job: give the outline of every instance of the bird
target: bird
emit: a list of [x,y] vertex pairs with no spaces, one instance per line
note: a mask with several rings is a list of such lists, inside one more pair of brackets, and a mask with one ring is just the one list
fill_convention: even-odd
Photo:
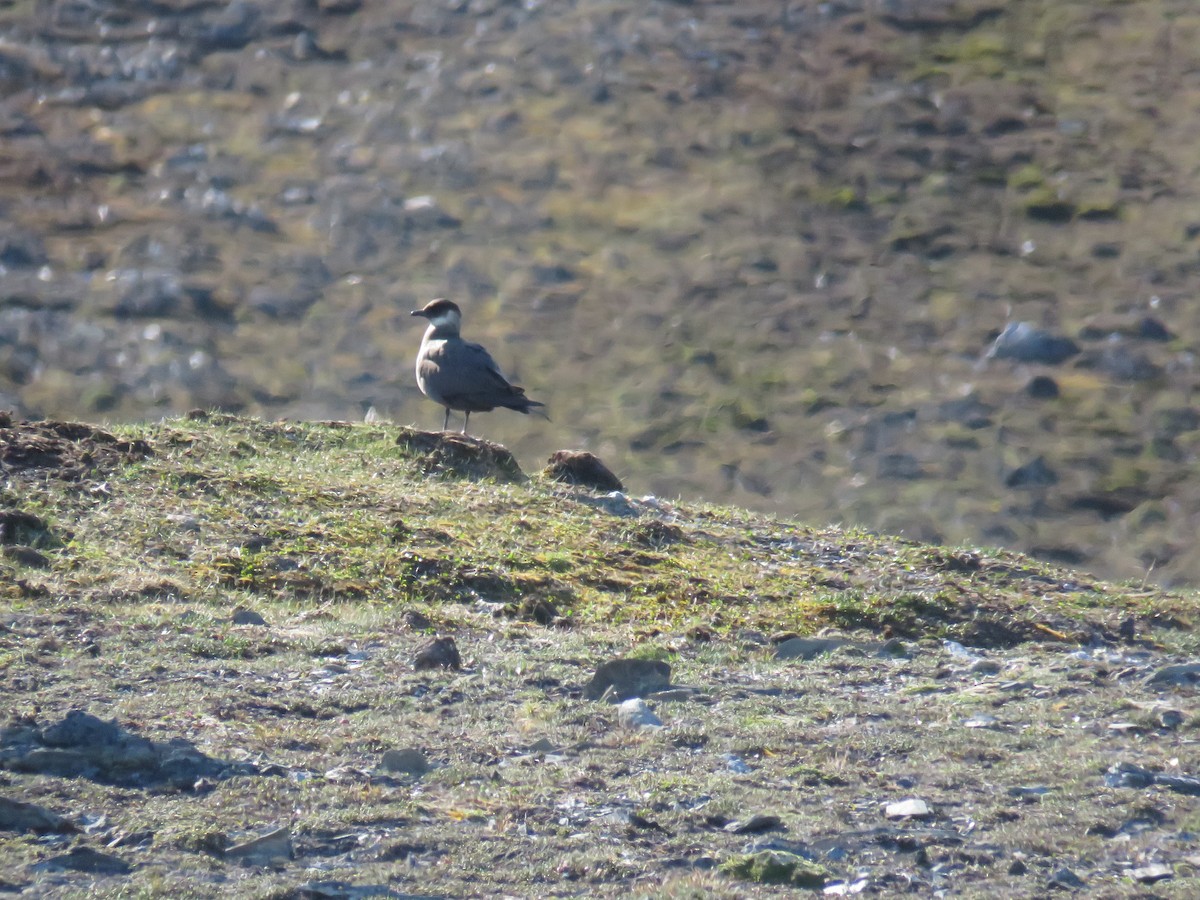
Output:
[[446,408],[443,431],[448,430],[451,410],[465,412],[462,434],[466,434],[471,412],[491,411],[497,407],[504,407],[525,414],[533,412],[548,418],[543,410],[544,404],[526,397],[524,389],[510,383],[488,351],[482,345],[463,340],[460,335],[462,313],[457,303],[438,297],[410,315],[429,320],[417,357],[415,369],[417,384],[424,395]]

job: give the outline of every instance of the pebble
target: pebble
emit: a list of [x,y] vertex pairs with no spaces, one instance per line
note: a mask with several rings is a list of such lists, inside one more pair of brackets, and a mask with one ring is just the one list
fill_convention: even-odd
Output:
[[429,772],[431,767],[423,751],[415,748],[385,750],[381,758],[380,769],[387,772],[414,776],[419,778]]
[[666,690],[670,687],[671,666],[667,663],[659,660],[631,658],[619,658],[604,663],[598,667],[591,680],[584,690],[583,695],[585,700],[599,700],[606,697],[621,701]]
[[268,623],[260,614],[255,611],[239,605],[233,612],[230,619],[231,623],[237,625],[243,625],[264,626]]
[[457,671],[462,668],[461,658],[456,643],[452,637],[445,636],[432,638],[424,643],[416,652],[413,659],[413,668],[419,671],[441,668]]
[[1037,327],[1027,322],[1009,323],[987,351],[986,359],[1012,359],[1019,362],[1038,363],[1058,365],[1080,352],[1079,346],[1071,339]]
[[1134,869],[1129,872],[1129,877],[1138,882],[1145,884],[1151,884],[1163,880],[1174,878],[1174,871],[1172,867],[1161,863],[1154,863]]
[[620,726],[627,729],[650,728],[663,728],[663,723],[642,699],[635,697],[620,703],[618,707],[618,722]]
[[932,816],[932,811],[929,806],[924,800],[913,798],[886,804],[885,815],[889,818],[926,818]]
[[1200,663],[1188,663],[1186,664],[1175,664],[1162,667],[1149,676],[1147,683],[1153,685],[1192,685],[1200,681]]
[[226,849],[223,856],[252,864],[265,864],[277,859],[292,859],[294,854],[291,839],[290,830],[286,825],[272,830],[262,835]]
[[49,858],[32,866],[31,870],[35,872],[48,872],[68,870],[107,875],[126,875],[132,871],[132,867],[118,856],[103,853],[88,847],[75,847],[67,853]]

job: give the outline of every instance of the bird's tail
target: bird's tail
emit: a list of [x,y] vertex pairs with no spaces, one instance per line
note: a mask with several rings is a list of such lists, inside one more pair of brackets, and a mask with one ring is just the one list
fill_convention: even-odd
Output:
[[528,414],[533,413],[542,417],[549,421],[550,417],[545,409],[545,404],[538,401],[534,401],[526,397],[522,394],[511,398],[510,402],[505,404],[507,408],[517,411],[523,414]]

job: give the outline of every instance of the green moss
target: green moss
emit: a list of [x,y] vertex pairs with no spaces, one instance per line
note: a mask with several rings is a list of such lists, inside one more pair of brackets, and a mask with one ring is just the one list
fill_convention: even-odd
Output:
[[828,872],[821,866],[795,854],[778,850],[765,850],[757,853],[738,856],[723,862],[720,867],[720,871],[732,877],[763,884],[789,885],[794,887],[818,889],[824,886]]

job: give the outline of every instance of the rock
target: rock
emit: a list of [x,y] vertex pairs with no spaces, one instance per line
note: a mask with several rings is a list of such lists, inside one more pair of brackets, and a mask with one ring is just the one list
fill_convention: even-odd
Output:
[[886,804],[885,815],[889,818],[927,818],[932,816],[932,811],[924,800],[913,798]]
[[414,776],[419,778],[429,772],[431,767],[425,755],[421,750],[413,748],[386,750],[381,758],[380,769],[385,772],[402,774]]
[[994,341],[987,353],[987,358],[1012,359],[1021,362],[1057,365],[1081,352],[1079,346],[1069,338],[1046,331],[1026,322],[1009,323]]
[[132,867],[122,859],[113,855],[105,854],[91,848],[82,846],[74,848],[67,853],[55,856],[35,864],[31,868],[34,872],[75,871],[105,875],[124,875],[132,872]]
[[1055,399],[1060,396],[1060,389],[1058,383],[1052,378],[1042,375],[1037,375],[1026,384],[1025,391],[1030,398],[1044,400]]
[[245,607],[239,606],[233,612],[230,619],[231,623],[237,625],[244,625],[265,626],[268,622],[258,613]]
[[1125,314],[1114,314],[1100,313],[1088,318],[1080,328],[1079,337],[1084,340],[1105,340],[1115,336],[1144,341],[1165,342],[1173,339],[1173,334],[1161,320],[1153,316],[1135,313]]
[[596,456],[588,451],[578,450],[560,450],[551,455],[542,475],[549,479],[587,487],[601,492],[624,491],[624,486],[618,477]]
[[1051,486],[1057,483],[1059,479],[1058,475],[1046,462],[1043,456],[1038,456],[1033,460],[1011,471],[1005,478],[1005,486],[1016,489]]
[[294,855],[289,828],[284,826],[242,843],[225,849],[224,857],[238,860],[247,864],[264,865],[279,859],[292,859]]
[[1050,793],[1050,788],[1042,785],[1035,785],[1033,786],[1015,786],[1007,789],[1008,795],[1026,802],[1032,802],[1039,801],[1041,798]]
[[725,825],[722,830],[734,834],[753,834],[782,829],[782,821],[779,816],[771,815],[755,814],[750,819],[743,821],[736,820]]
[[752,767],[745,762],[741,757],[733,753],[726,753],[721,755],[726,762],[728,769],[736,774],[748,774],[753,771]]
[[1051,889],[1066,889],[1075,890],[1085,888],[1085,881],[1068,868],[1062,867],[1053,874],[1048,883],[1047,887]]
[[416,651],[413,661],[414,668],[418,671],[442,668],[456,671],[462,669],[461,658],[456,643],[452,637],[445,636],[432,638],[426,642]]
[[48,524],[38,516],[15,509],[0,510],[0,545],[11,546],[28,544],[32,539],[49,531]]
[[987,714],[976,714],[963,721],[963,725],[968,728],[984,728],[993,729],[999,727],[999,720],[994,716]]
[[40,569],[46,569],[51,567],[51,560],[46,555],[31,547],[23,546],[5,546],[4,551],[4,557],[21,566]]
[[1145,352],[1130,347],[1124,340],[1111,341],[1099,354],[1089,356],[1083,364],[1096,368],[1115,380],[1126,382],[1138,382],[1151,381],[1162,377],[1165,371],[1162,366],[1155,363]]
[[431,619],[419,611],[410,609],[404,611],[401,615],[400,620],[401,626],[407,630],[422,632],[428,631],[433,628],[433,623]]
[[670,685],[671,666],[664,661],[629,658],[622,658],[609,661],[600,666],[584,690],[584,700],[599,700],[607,696],[618,702],[668,689]]
[[648,728],[658,728],[663,727],[663,723],[640,697],[634,697],[620,703],[618,707],[618,722],[620,726],[627,729]]
[[41,742],[52,747],[93,747],[114,745],[121,740],[122,730],[115,720],[105,721],[79,710],[70,710],[62,721],[44,728],[41,733]]
[[23,832],[28,831],[38,833],[67,832],[76,831],[75,826],[65,818],[39,805],[13,800],[0,795],[0,830]]
[[877,462],[877,477],[881,479],[910,480],[917,480],[926,476],[925,470],[918,458],[912,454],[906,453],[889,453],[881,455]]
[[734,857],[721,864],[719,868],[724,874],[744,880],[764,884],[778,884],[804,888],[822,888],[826,880],[827,872],[823,867],[796,854],[778,850],[763,850],[756,853]]
[[1190,686],[1200,682],[1200,663],[1188,663],[1167,665],[1154,672],[1147,680],[1147,684],[1152,685]]
[[1126,762],[1120,762],[1110,767],[1104,778],[1107,787],[1145,788],[1154,785],[1158,785],[1178,793],[1200,797],[1200,777],[1166,775]]
[[1145,866],[1133,869],[1128,873],[1130,878],[1137,882],[1145,884],[1152,884],[1159,881],[1173,878],[1175,873],[1171,866],[1160,863],[1153,863]]
[[177,738],[166,742],[156,742],[126,731],[114,721],[109,722],[74,709],[61,721],[44,728],[26,727],[5,730],[0,738],[0,768],[60,777],[86,777],[102,783],[134,787],[162,785],[192,791],[201,780],[263,774],[250,763],[232,764],[205,756],[186,740]]
[[489,479],[499,482],[524,482],[526,478],[512,453],[505,447],[483,439],[451,432],[425,432],[403,427],[396,439],[396,444],[417,458],[425,475],[445,475],[473,480]]
[[781,660],[794,659],[809,661],[819,656],[833,651],[848,644],[848,640],[836,638],[812,638],[792,637],[777,644],[775,648],[774,657]]
[[1168,730],[1174,730],[1184,723],[1185,717],[1182,711],[1174,709],[1165,709],[1160,711],[1159,716],[1159,723],[1162,728]]

